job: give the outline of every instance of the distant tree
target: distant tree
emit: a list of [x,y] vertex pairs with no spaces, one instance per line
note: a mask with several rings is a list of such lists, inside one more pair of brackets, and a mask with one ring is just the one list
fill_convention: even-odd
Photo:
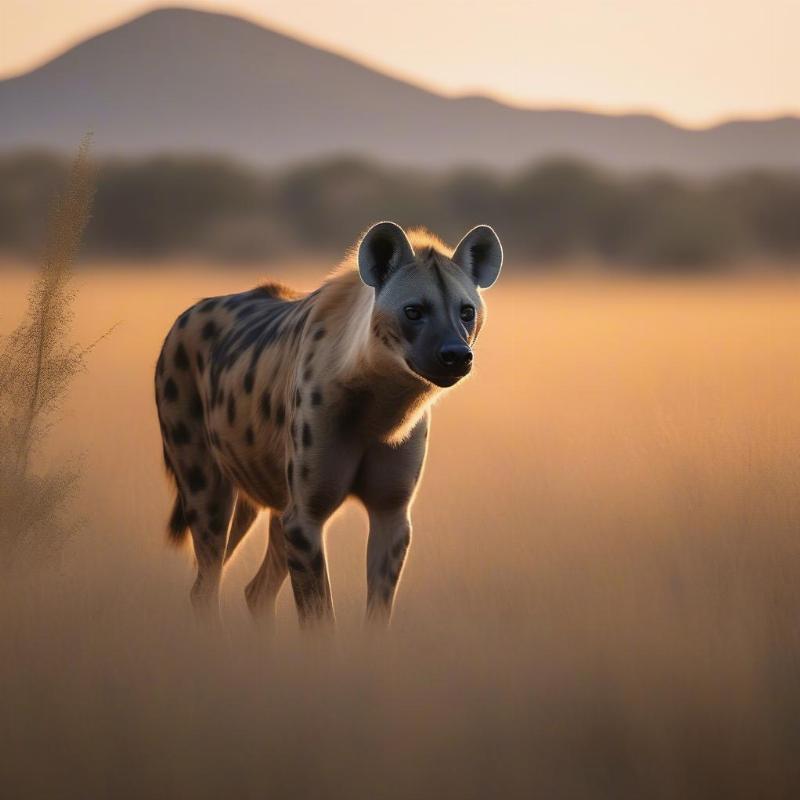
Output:
[[[408,227],[424,224],[452,242],[478,221],[488,221],[497,227],[516,264],[536,263],[550,270],[572,258],[587,256],[608,267],[647,270],[703,270],[751,257],[791,263],[800,257],[800,174],[750,171],[704,180],[665,174],[618,174],[572,159],[552,159],[508,175],[471,167],[442,172],[403,169],[345,156],[296,165],[269,173],[213,156],[162,156],[133,161],[108,161],[103,168],[95,202],[95,216],[86,244],[91,253],[148,260],[174,255],[224,259],[262,259],[300,251],[334,257],[371,223],[389,217]],[[0,247],[28,254],[41,238],[40,222],[46,198],[68,169],[62,162],[40,153],[0,157]]]
[[40,249],[45,236],[48,207],[59,186],[64,185],[70,166],[60,158],[40,152],[25,152],[0,157],[0,247],[18,252],[30,257],[34,256]]

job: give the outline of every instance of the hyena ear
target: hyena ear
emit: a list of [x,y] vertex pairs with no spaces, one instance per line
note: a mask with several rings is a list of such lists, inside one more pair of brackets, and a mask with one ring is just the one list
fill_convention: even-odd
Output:
[[382,286],[394,270],[414,259],[415,253],[403,229],[394,222],[384,221],[373,225],[366,233],[359,244],[357,258],[359,273],[365,284],[377,288]]
[[503,250],[499,239],[494,230],[488,225],[480,225],[475,227],[466,234],[455,249],[451,260],[463,269],[471,278],[476,285],[481,288],[488,288],[496,281],[501,269],[503,260]]

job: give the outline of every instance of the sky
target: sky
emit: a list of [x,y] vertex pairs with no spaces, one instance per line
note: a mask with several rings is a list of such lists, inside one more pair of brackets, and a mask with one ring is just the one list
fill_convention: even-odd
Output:
[[689,126],[704,126],[733,116],[752,118],[800,113],[800,0],[548,0],[500,0],[496,2],[459,0],[334,0],[327,2],[296,0],[202,0],[190,3],[159,3],[125,0],[0,0],[0,78],[24,72],[86,37],[161,5],[184,5],[236,14],[446,94],[485,94],[517,105],[570,107],[613,112],[648,111]]

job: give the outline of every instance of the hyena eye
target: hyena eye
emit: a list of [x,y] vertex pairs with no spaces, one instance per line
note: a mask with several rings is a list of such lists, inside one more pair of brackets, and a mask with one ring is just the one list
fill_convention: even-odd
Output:
[[466,305],[461,308],[460,316],[463,321],[468,322],[473,321],[475,316],[475,308],[470,305]]
[[404,308],[405,315],[408,319],[414,321],[421,319],[422,315],[422,311],[420,307],[416,305],[409,305]]

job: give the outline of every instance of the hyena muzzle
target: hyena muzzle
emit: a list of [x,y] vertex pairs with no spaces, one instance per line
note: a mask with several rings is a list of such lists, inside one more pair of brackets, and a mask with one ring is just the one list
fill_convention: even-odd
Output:
[[246,601],[254,614],[269,620],[274,614],[276,595],[289,574],[301,623],[334,619],[323,537],[324,524],[348,496],[364,504],[370,521],[367,554],[368,617],[388,622],[397,585],[411,538],[410,509],[425,458],[431,404],[441,392],[470,373],[474,346],[486,313],[479,290],[495,283],[502,264],[502,246],[490,226],[477,226],[452,250],[422,230],[406,233],[395,223],[381,222],[368,229],[353,256],[317,290],[302,295],[273,283],[240,293],[203,299],[180,315],[165,339],[156,367],[156,396],[166,467],[176,480],[177,495],[168,528],[174,542],[191,532],[198,570],[190,595],[197,610],[216,615],[222,570],[262,508],[270,511],[268,546],[262,565],[246,589]]

